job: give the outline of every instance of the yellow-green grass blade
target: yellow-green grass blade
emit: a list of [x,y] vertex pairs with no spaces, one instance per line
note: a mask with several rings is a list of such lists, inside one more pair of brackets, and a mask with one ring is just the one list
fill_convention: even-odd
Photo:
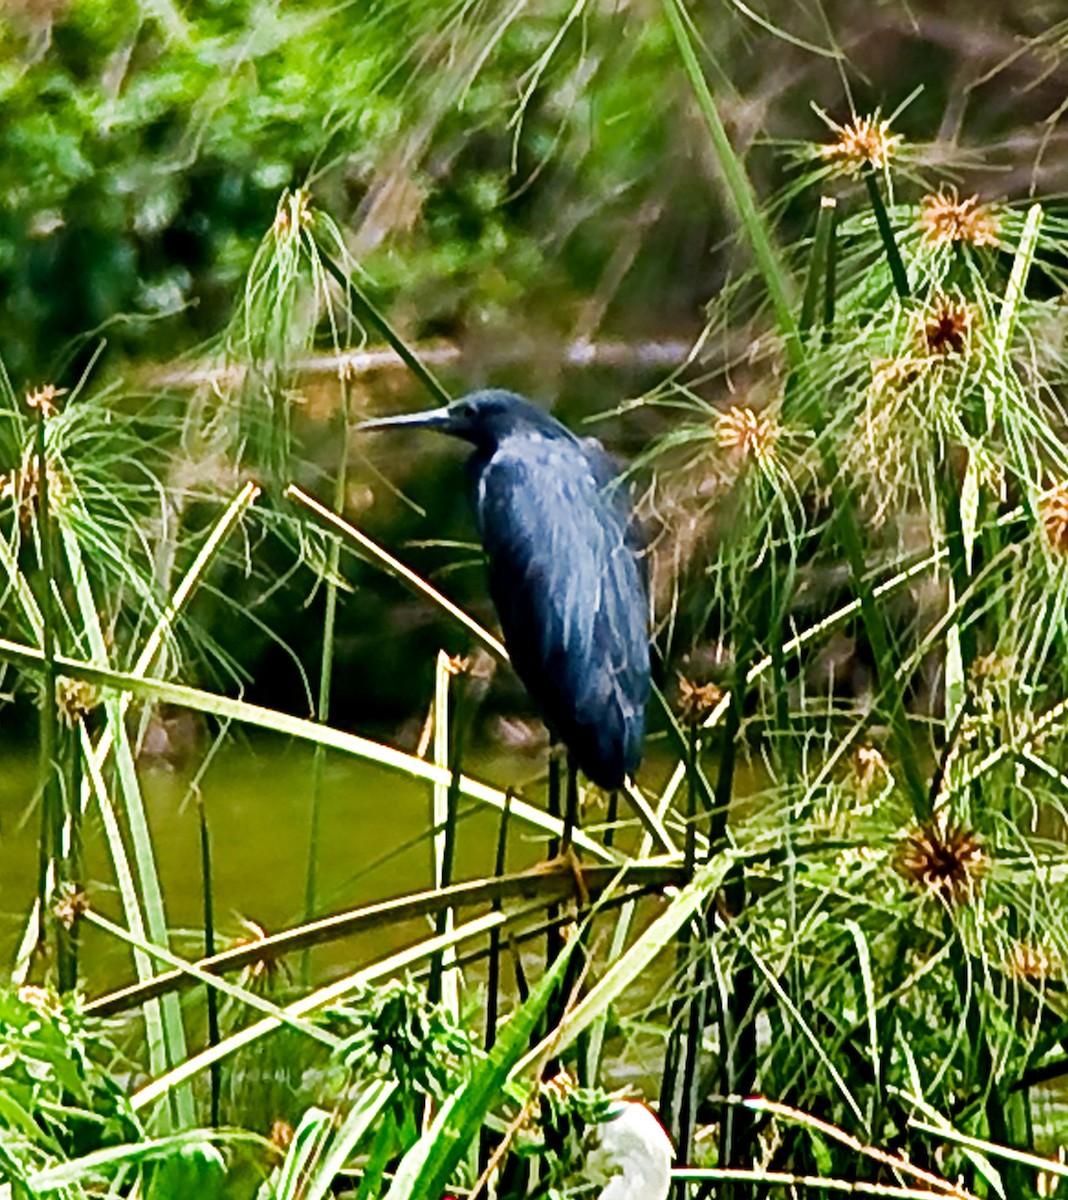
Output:
[[671,946],[679,928],[699,912],[718,887],[734,862],[734,855],[724,852],[698,870],[692,880],[620,958],[616,959],[602,977],[576,1005],[568,1011],[558,1026],[520,1061],[512,1074],[517,1074],[547,1053],[560,1054],[583,1033],[622,995],[634,986],[658,955]]
[[[303,1016],[338,1000],[358,989],[411,967],[448,948],[484,935],[492,929],[526,913],[510,914],[495,911],[458,926],[449,935],[435,936],[390,956],[378,963],[363,968],[288,1005],[285,1010],[291,1016]],[[131,1106],[136,1111],[146,1108],[211,1065],[279,1028],[280,1020],[270,1017],[261,1020],[191,1058],[176,1068],[137,1091],[131,1098]]]
[[[363,932],[433,916],[447,908],[460,909],[518,899],[538,901],[544,906],[567,897],[598,896],[620,879],[627,886],[660,887],[683,882],[678,861],[660,858],[629,863],[623,868],[605,865],[578,867],[564,859],[517,873],[457,883],[442,889],[433,889],[393,898],[322,918],[220,952],[193,964],[200,970],[218,973],[242,969],[258,962],[335,941]],[[110,1016],[187,985],[191,978],[180,971],[171,971],[90,1000],[83,1006],[86,1014],[98,1018]]]
[[[222,514],[182,578],[145,642],[131,671],[133,676],[144,677],[150,670],[172,630],[177,619],[224,540],[262,491],[257,484],[248,481],[234,497]],[[112,744],[110,726],[103,731],[94,752],[98,763],[102,765],[106,759]],[[120,710],[124,713],[129,701],[129,695],[123,695],[120,700]]]
[[304,506],[321,522],[354,543],[388,572],[411,589],[429,599],[467,629],[499,662],[506,663],[510,660],[502,642],[420,576],[355,527],[308,495],[295,485],[290,485],[284,493],[286,497]]
[[[403,751],[303,718],[161,679],[141,677],[57,655],[55,660],[61,673],[118,693],[127,692],[153,702],[163,702],[209,715],[221,720],[230,720],[330,748],[431,783],[447,781],[450,773]],[[509,803],[513,816],[553,836],[562,836],[563,822],[514,797]],[[459,781],[460,793],[474,801],[502,810],[506,801],[506,793],[462,774]],[[0,658],[34,670],[43,667],[43,657],[39,649],[0,638]],[[617,855],[586,834],[575,831],[575,844],[605,862],[617,862]]]
[[292,1016],[283,1009],[253,992],[232,983],[167,950],[129,932],[100,914],[90,909],[83,913],[81,918],[117,939],[136,947],[141,953],[157,960],[198,982],[215,989],[235,1000],[333,1048],[340,1044],[340,1039],[296,1016]]
[[682,0],[663,0],[664,9],[697,102],[705,121],[730,198],[748,238],[763,279],[791,365],[798,368],[803,362],[798,326],[794,313],[794,281],[782,261],[765,217],[761,211],[744,165],[733,148],[695,52]]
[[[159,881],[149,825],[121,704],[121,695],[112,693],[104,701],[107,724],[115,750],[116,775],[133,851],[140,891],[124,897],[131,911],[140,905],[141,913],[130,921],[132,929],[142,929],[152,942],[164,947],[169,939],[162,889]],[[76,534],[63,525],[62,536],[81,621],[94,658],[103,665],[107,663],[108,653],[95,599]],[[170,1067],[186,1058],[186,1044],[181,1012],[175,997],[162,1001],[159,1029],[152,1031],[162,1036],[162,1047],[157,1049],[150,1040],[149,1047],[150,1057],[162,1058]],[[194,1116],[192,1096],[188,1089],[178,1089],[174,1096],[176,1121],[184,1128],[193,1123]],[[135,969],[151,971],[151,965],[135,957]],[[124,849],[112,846],[111,851],[113,862],[124,856]],[[117,828],[111,832],[122,841]]]

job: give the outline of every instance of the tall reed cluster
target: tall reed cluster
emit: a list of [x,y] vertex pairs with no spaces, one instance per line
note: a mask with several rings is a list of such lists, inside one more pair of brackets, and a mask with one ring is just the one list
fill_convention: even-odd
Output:
[[[809,233],[785,248],[733,148],[681,0],[663,0],[665,20],[755,267],[709,304],[707,331],[685,367],[620,410],[653,413],[664,432],[633,467],[652,526],[648,556],[665,686],[654,702],[659,761],[597,819],[582,819],[578,792],[504,791],[469,773],[471,724],[505,649],[494,634],[348,519],[356,394],[349,360],[371,333],[387,342],[436,401],[449,393],[373,301],[336,225],[303,188],[283,194],[211,373],[193,395],[137,396],[98,381],[93,360],[74,387],[0,385],[0,659],[38,714],[40,863],[10,993],[0,997],[0,1031],[14,1068],[4,1091],[2,1158],[13,1196],[202,1195],[400,1200],[578,1194],[592,1177],[590,1146],[619,1111],[629,1064],[675,1143],[677,1196],[832,1193],[963,1198],[1049,1194],[1066,1128],[1058,1088],[1065,1066],[1068,509],[1063,219],[1053,210],[988,203],[936,177],[882,114],[857,115],[796,154],[793,194],[812,197]],[[303,911],[298,925],[227,946],[216,928],[211,811],[200,805],[197,855],[204,909],[194,948],[173,937],[137,754],[162,705],[198,713],[213,735],[189,795],[235,727],[312,745]],[[416,754],[331,724],[339,603],[369,565],[449,621]],[[326,913],[320,881],[323,775],[332,755],[346,755],[426,786],[427,889]],[[251,564],[268,541],[323,582],[323,639],[303,715],[247,702],[231,660],[191,615],[203,596],[276,587]],[[301,357],[323,347],[338,367],[334,471],[307,484],[293,414]],[[408,940],[331,978],[316,977],[312,947],[395,924]],[[128,949],[135,982],[87,1000],[78,994],[90,937]],[[456,879],[464,816],[481,808],[497,819],[496,856],[479,879]],[[520,836],[549,843],[543,868],[509,872],[509,852]],[[272,1071],[299,1111],[253,1114]],[[124,1060],[106,1073],[106,1020],[121,1015]],[[87,838],[107,852],[108,885],[85,879]]]

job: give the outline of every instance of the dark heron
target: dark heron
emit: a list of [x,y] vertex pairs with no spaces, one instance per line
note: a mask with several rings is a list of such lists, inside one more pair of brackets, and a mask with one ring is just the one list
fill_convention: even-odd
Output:
[[613,483],[617,470],[598,440],[577,437],[561,423],[519,395],[503,390],[476,391],[440,409],[364,422],[361,429],[428,428],[470,441],[476,450],[467,463],[473,484],[475,515],[488,562],[489,587],[513,665],[541,711],[551,733],[563,741],[573,761],[593,782],[609,790],[621,787],[641,761],[650,672],[646,593],[631,529],[630,505],[624,489]]

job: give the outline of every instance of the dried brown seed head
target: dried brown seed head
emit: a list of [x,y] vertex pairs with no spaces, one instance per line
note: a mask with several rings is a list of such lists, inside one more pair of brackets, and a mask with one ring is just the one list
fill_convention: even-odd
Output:
[[999,229],[997,218],[986,207],[981,205],[976,194],[960,201],[955,188],[943,188],[936,194],[930,194],[923,199],[919,221],[927,240],[935,244],[947,244],[968,243],[976,246],[997,245]]
[[1003,681],[1010,680],[1013,676],[1013,668],[1011,660],[995,653],[976,656],[969,669],[969,675],[974,682],[979,683],[986,681]]
[[721,702],[724,696],[723,690],[713,682],[698,685],[680,675],[677,705],[678,714],[684,723],[691,725],[697,725],[707,718]]
[[1051,550],[1059,555],[1068,556],[1068,479],[1058,484],[1041,499],[1039,511],[1044,531]]
[[1017,979],[1038,981],[1046,979],[1057,971],[1058,967],[1055,954],[1046,947],[1031,942],[1017,941],[1013,945],[1006,962],[1006,967],[1009,974]]
[[881,751],[872,744],[857,746],[851,757],[850,763],[855,783],[860,791],[867,793],[875,786],[883,783],[890,774],[889,767]]
[[85,718],[100,702],[99,694],[92,685],[84,681],[63,677],[57,681],[56,692],[57,703],[66,722],[73,727]]
[[52,989],[35,985],[24,985],[18,988],[18,999],[41,1013],[49,1015],[55,1015],[62,1012],[63,1004],[58,994]]
[[844,172],[856,175],[866,164],[878,169],[885,167],[904,139],[900,135],[891,133],[888,122],[880,120],[876,113],[870,117],[855,117],[845,125],[834,125],[836,140],[819,147],[819,156]]
[[295,231],[310,227],[314,222],[314,215],[311,208],[311,195],[306,189],[301,188],[283,195],[279,203],[272,229],[275,239],[281,240]]
[[[37,510],[40,487],[40,476],[37,457],[29,453],[24,456],[23,464],[0,476],[0,502],[12,500],[19,522],[26,526],[32,521]],[[53,463],[49,462],[47,468],[47,480],[50,508],[61,506],[69,489],[63,476]]]
[[282,1153],[286,1152],[293,1140],[295,1131],[292,1125],[283,1118],[278,1118],[272,1124],[268,1139],[271,1144]]
[[944,826],[935,820],[915,830],[906,837],[898,855],[897,867],[904,876],[951,907],[960,907],[975,896],[989,867],[989,859],[977,833],[960,826]]
[[763,462],[769,461],[774,455],[775,447],[783,431],[776,420],[743,406],[733,406],[719,415],[717,427],[718,440],[721,447],[744,459],[750,458]]
[[[285,968],[275,954],[266,951],[261,957],[255,960],[245,969],[246,977],[250,983],[258,984],[262,983],[273,984]],[[268,937],[266,929],[257,922],[247,919],[242,919],[241,924],[248,932],[248,936],[240,937],[234,940],[233,947],[252,946]]]
[[562,1100],[574,1092],[577,1088],[576,1082],[566,1068],[561,1067],[555,1075],[543,1081],[542,1086],[544,1091],[553,1093]]
[[973,309],[963,301],[947,296],[936,296],[922,315],[921,347],[931,355],[963,354],[967,350],[975,323],[975,314]]
[[60,397],[67,394],[68,389],[60,389],[51,384],[48,384],[26,395],[26,403],[30,408],[40,412],[46,418],[52,416],[59,410],[55,402]]
[[65,928],[71,929],[79,918],[89,909],[89,901],[87,896],[73,884],[65,884],[57,894],[53,907],[53,913]]

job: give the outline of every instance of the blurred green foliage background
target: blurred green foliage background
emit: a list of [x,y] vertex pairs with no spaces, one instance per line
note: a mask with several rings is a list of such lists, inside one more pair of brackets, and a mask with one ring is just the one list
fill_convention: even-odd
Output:
[[[31,380],[59,374],[73,340],[105,328],[113,351],[164,360],[220,332],[282,189],[310,182],[317,202],[338,218],[354,251],[409,334],[598,333],[687,334],[699,324],[701,303],[729,276],[732,256],[713,166],[658,6],[647,1],[382,0],[346,4],[71,0],[9,0],[0,19],[0,348],[13,375]],[[784,217],[806,229],[814,199],[781,193],[791,166],[779,143],[825,136],[813,104],[842,120],[850,109],[892,111],[920,88],[895,124],[906,135],[931,144],[931,159],[965,167],[969,185],[1005,197],[1068,189],[1062,122],[1068,13],[1062,0],[858,4],[850,0],[755,7],[726,1],[693,5],[737,148],[746,152],[763,195],[784,194]]]
[[[284,189],[308,186],[316,205],[333,216],[372,293],[407,339],[419,346],[445,337],[459,349],[445,376],[454,390],[489,382],[518,387],[577,421],[654,385],[703,327],[704,305],[751,265],[733,230],[715,161],[660,7],[651,0],[376,0],[358,3],[140,0],[8,0],[0,18],[0,352],[18,392],[48,381],[70,386],[105,339],[93,378],[146,380],[177,363],[178,387],[240,312],[245,278]],[[789,244],[811,231],[818,198],[798,166],[828,134],[826,122],[880,109],[910,142],[916,193],[948,179],[993,201],[1068,193],[1064,97],[1068,90],[1068,11],[1063,0],[941,0],[764,4],[719,0],[689,5],[730,135]],[[288,548],[258,547],[259,580],[230,588],[238,604],[202,598],[197,614],[262,700],[308,692],[298,664],[317,660],[318,613],[306,620],[310,583],[263,588],[292,569]],[[340,712],[367,702],[361,679],[376,678],[374,710],[399,719],[426,690],[436,647],[450,644],[434,618],[381,582],[342,605],[338,654],[364,669],[338,675]],[[432,522],[361,470],[347,509],[434,578],[470,554],[408,542],[472,538],[455,454],[427,440],[425,449],[390,448],[388,469]],[[330,371],[305,387],[299,432],[307,487],[327,486],[339,442],[327,416],[337,397]],[[675,357],[593,369],[565,361],[569,344],[637,346],[652,338],[676,346]],[[632,456],[664,430],[664,415],[644,410],[595,428],[614,448]],[[360,402],[381,409],[423,402],[397,372],[364,378]],[[740,293],[709,345],[728,360],[751,335]],[[491,620],[478,570],[448,575],[449,592]],[[848,188],[842,207],[855,210],[864,198]],[[415,664],[413,672],[390,670],[398,655]]]

